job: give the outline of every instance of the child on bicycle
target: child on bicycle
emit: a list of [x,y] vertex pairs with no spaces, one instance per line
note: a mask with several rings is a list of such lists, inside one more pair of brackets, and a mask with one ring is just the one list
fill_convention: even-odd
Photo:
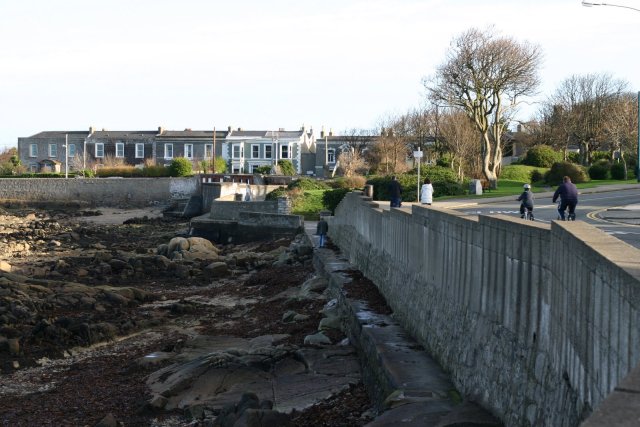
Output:
[[533,211],[534,199],[530,184],[524,184],[524,190],[522,194],[518,197],[517,201],[521,201],[520,210],[521,218],[525,218],[525,209],[528,211],[529,217],[532,221],[534,219],[532,211]]

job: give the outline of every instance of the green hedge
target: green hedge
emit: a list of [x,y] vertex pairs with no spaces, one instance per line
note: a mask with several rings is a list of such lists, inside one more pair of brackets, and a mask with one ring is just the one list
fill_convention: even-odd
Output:
[[517,181],[528,183],[529,182],[535,182],[532,178],[532,174],[537,170],[540,174],[544,174],[549,168],[544,168],[525,165],[507,165],[502,168],[500,176],[500,179],[503,179]]
[[[425,178],[429,177],[434,188],[434,197],[454,195],[462,195],[466,194],[466,187],[463,183],[458,182],[456,173],[452,170],[448,168],[440,166],[429,166],[421,169],[420,181],[419,185],[421,186]],[[412,173],[397,175],[397,179],[402,188],[402,201],[407,202],[413,202],[417,201],[417,194],[418,184],[417,175]],[[391,181],[391,176],[381,176],[370,178],[366,183],[374,186],[374,193],[373,198],[376,200],[390,200],[388,192],[388,188]]]
[[563,157],[562,153],[559,153],[549,146],[545,145],[537,145],[528,150],[522,162],[522,164],[531,166],[549,168],[553,164],[557,162],[562,161]]
[[545,182],[550,185],[558,185],[561,183],[564,176],[569,176],[574,183],[587,182],[589,179],[583,167],[574,163],[566,162],[558,162],[553,164],[549,171],[545,175]]
[[289,189],[299,188],[303,190],[319,190],[328,189],[329,185],[322,181],[305,177],[292,181],[288,186]]

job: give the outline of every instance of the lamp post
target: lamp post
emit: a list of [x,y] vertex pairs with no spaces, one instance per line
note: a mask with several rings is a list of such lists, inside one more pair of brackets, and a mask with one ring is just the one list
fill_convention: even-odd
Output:
[[64,146],[65,150],[65,177],[67,180],[68,176],[68,134],[65,134],[65,142]]

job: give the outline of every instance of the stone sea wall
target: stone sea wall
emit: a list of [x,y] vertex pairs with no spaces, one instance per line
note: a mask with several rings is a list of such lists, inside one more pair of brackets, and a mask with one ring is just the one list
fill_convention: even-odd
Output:
[[116,207],[142,207],[157,204],[166,204],[172,199],[187,198],[194,194],[199,194],[200,186],[197,176],[187,178],[81,178],[42,178],[0,179],[0,201],[5,201],[61,203],[77,203],[95,206]]
[[507,217],[465,216],[452,211],[413,206],[411,212],[395,209],[383,210],[359,193],[349,193],[340,204],[330,222],[329,235],[351,262],[377,285],[394,311],[394,316],[439,362],[450,373],[457,389],[494,413],[507,425],[530,425],[575,426],[591,412],[640,361],[640,251],[582,222],[554,223],[550,226]]

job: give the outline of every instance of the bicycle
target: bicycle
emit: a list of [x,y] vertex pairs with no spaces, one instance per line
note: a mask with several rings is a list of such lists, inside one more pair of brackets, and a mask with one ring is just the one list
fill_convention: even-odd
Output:
[[521,216],[522,219],[534,221],[535,219],[532,210],[529,209],[525,207],[524,212]]
[[575,221],[575,211],[573,214],[569,213],[566,214],[566,218],[567,219],[563,218],[564,210],[561,210],[561,201],[559,201],[558,204],[557,208],[558,214],[557,220]]

